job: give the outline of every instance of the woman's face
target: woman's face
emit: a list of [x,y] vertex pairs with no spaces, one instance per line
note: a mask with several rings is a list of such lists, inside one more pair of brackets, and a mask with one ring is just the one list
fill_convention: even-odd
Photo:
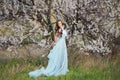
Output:
[[62,27],[62,22],[60,21],[58,21],[58,25],[61,29]]

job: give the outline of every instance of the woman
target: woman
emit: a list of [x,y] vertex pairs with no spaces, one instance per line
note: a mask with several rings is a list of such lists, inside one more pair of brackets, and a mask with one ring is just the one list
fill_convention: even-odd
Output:
[[29,76],[31,77],[35,77],[33,78],[40,76],[40,75],[51,76],[65,75],[68,71],[69,73],[68,65],[67,50],[65,39],[67,35],[66,29],[65,31],[62,24],[62,21],[61,20],[57,20],[55,29],[54,38],[54,46],[50,52],[47,57],[49,58],[48,64],[46,68],[42,67],[43,68],[33,71],[29,72]]

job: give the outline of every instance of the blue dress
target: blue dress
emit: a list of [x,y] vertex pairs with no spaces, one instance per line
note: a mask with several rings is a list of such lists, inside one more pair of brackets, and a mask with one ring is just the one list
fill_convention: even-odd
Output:
[[66,29],[65,31],[63,28],[62,34],[63,32],[62,37],[58,37],[57,40],[57,41],[56,45],[52,48],[47,56],[49,58],[48,63],[46,68],[42,67],[39,69],[29,72],[29,76],[32,77],[36,78],[37,77],[42,75],[49,76],[55,76],[64,75],[68,72],[69,72],[68,66],[68,62],[67,49],[66,45],[65,38],[67,35]]

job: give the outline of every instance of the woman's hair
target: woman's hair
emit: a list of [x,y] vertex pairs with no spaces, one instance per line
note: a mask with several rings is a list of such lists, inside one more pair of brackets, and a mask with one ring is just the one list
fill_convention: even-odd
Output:
[[56,21],[55,31],[56,31],[61,27],[58,26],[58,22],[62,22],[60,19]]
[[57,31],[61,28],[58,26],[58,22],[61,22],[62,24],[62,19],[61,21],[60,19],[56,21],[55,32],[59,32]]

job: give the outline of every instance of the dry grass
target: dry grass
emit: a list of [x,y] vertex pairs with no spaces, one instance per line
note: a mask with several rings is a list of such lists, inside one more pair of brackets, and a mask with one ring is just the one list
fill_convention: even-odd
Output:
[[[68,54],[69,68],[70,72],[64,76],[54,77],[55,76],[47,77],[48,78],[41,76],[36,79],[38,80],[120,80],[120,60],[119,56],[117,57],[108,58],[102,57],[94,57],[90,55],[85,55],[81,53],[76,49],[70,49],[72,50],[68,50]],[[28,76],[28,72],[33,70],[41,68],[42,66],[46,66],[48,61],[47,58],[45,58],[38,56],[39,57],[34,57],[18,58],[14,58],[10,60],[4,61],[1,63],[0,64],[0,80],[35,80]]]

